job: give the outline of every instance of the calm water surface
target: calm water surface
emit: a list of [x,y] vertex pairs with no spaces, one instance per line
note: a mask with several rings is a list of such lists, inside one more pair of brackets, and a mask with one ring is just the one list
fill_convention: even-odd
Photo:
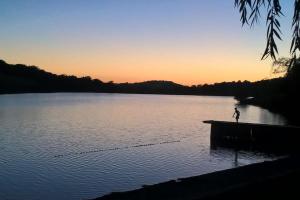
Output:
[[[201,121],[211,119],[220,120],[232,120],[233,109],[236,102],[233,98],[223,97],[148,95],[104,94],[70,94],[60,93],[56,94],[34,94],[0,95],[0,199],[85,199],[97,197],[115,191],[122,191],[138,188],[146,184],[152,184],[183,177],[187,177],[275,158],[271,155],[247,152],[239,152],[238,162],[234,158],[235,153],[229,150],[210,150],[209,132],[210,126]],[[285,119],[260,108],[252,106],[239,107],[241,114],[241,121],[277,124],[285,124]]]

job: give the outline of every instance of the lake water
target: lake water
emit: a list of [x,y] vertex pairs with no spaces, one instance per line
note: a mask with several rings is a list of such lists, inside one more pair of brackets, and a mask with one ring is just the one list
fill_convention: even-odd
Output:
[[[236,102],[232,97],[175,96],[167,95],[137,95],[117,94],[56,93],[52,94],[34,94],[0,95],[0,199],[87,199],[97,197],[115,191],[121,191],[135,189],[147,184],[153,184],[179,178],[192,176],[262,161],[275,158],[273,156],[250,152],[239,152],[237,162],[234,158],[235,152],[228,150],[210,150],[210,125],[202,124],[203,120],[232,120],[233,109]],[[284,118],[257,107],[248,106],[238,108],[241,112],[241,121],[277,124],[285,124]]]

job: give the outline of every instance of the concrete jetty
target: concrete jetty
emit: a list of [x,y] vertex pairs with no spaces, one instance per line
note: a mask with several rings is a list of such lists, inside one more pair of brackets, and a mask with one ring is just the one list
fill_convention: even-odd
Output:
[[[97,200],[177,200],[219,200],[228,199],[235,200],[244,199],[248,200],[259,199],[300,199],[298,184],[300,177],[300,156],[288,154],[287,157],[276,160],[263,162],[235,168],[187,178],[183,178],[148,186],[143,186],[142,188],[125,192],[115,192],[96,199]],[[221,121],[203,121],[211,125],[211,144],[228,144],[238,146],[264,147],[262,148],[274,147],[292,152],[298,152],[300,141],[300,127],[263,124],[247,123],[241,123]]]
[[216,145],[231,146],[267,149],[279,149],[289,151],[294,150],[298,150],[300,147],[300,127],[279,125],[262,124],[252,123],[248,123],[221,121],[208,120],[203,122],[206,123],[211,124],[211,146],[213,147]]

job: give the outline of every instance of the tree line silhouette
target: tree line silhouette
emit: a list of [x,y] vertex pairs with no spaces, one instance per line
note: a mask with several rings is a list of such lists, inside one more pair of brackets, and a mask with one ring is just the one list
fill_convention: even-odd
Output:
[[235,96],[240,99],[251,96],[258,96],[266,93],[273,93],[276,88],[283,82],[282,78],[252,82],[247,81],[227,82],[200,85],[186,86],[175,83],[171,81],[148,81],[137,83],[122,83],[104,82],[100,80],[92,78],[88,76],[84,77],[80,77],[64,75],[58,75],[45,71],[34,66],[28,66],[20,64],[11,65],[0,59],[0,94],[11,93],[61,92],[96,92],[119,93],[129,93],[152,94],[168,94],[203,95],[230,96]]
[[221,82],[220,83],[186,86],[169,81],[148,81],[136,83],[115,83],[111,81],[107,82],[92,78],[88,76],[84,77],[80,77],[64,75],[57,75],[43,70],[35,66],[28,66],[20,64],[12,65],[0,59],[0,94],[21,93],[37,93],[60,92],[82,92],[117,93],[148,94],[162,94],[185,95],[200,95],[223,96],[233,96],[242,104],[250,104],[257,105],[285,114],[295,119],[294,115],[299,112],[299,94],[300,83],[299,79],[300,73],[300,60],[297,60],[292,68],[283,65],[290,62],[278,62],[278,67],[274,70],[282,69],[286,69],[286,76],[281,78],[276,78],[268,80],[263,80],[254,82],[244,81]]
[[[285,77],[277,87],[271,87],[275,90],[270,93],[266,92],[251,99],[242,99],[241,103],[249,103],[259,105],[267,108],[285,113],[289,118],[296,119],[296,123],[300,125],[298,117],[300,111],[299,104],[300,100],[298,92],[300,84],[299,85],[300,75],[300,65],[299,63],[300,59],[299,55],[300,51],[300,0],[289,1],[288,3],[293,5],[293,13],[291,21],[291,27],[292,37],[290,45],[290,59],[281,59],[277,60],[277,56],[279,53],[277,45],[277,41],[282,40],[282,36],[280,19],[284,14],[281,4],[285,0],[235,0],[234,4],[237,7],[240,14],[240,20],[243,26],[244,25],[254,26],[261,18],[265,18],[267,28],[266,33],[266,47],[261,59],[266,59],[267,57],[271,57],[275,64],[279,65],[279,70],[280,72],[283,66],[283,70],[286,74]],[[260,14],[266,12],[266,16]]]

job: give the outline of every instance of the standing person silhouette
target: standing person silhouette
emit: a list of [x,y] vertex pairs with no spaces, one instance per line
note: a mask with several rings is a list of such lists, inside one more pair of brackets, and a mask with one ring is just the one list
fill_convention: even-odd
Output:
[[240,111],[236,108],[238,107],[235,107],[235,111],[233,115],[234,118],[234,115],[237,123],[238,123],[238,122],[240,115]]

